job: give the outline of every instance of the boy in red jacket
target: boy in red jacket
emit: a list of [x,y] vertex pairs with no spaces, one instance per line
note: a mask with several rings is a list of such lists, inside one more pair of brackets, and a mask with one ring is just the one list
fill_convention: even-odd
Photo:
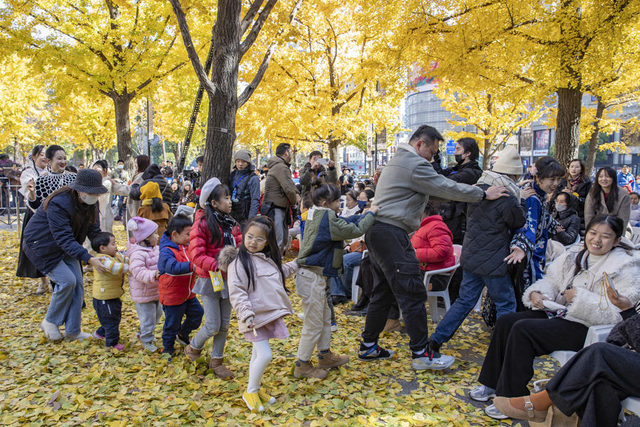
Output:
[[161,240],[158,262],[159,278],[159,297],[165,313],[165,319],[162,336],[163,344],[163,352],[173,356],[175,340],[186,346],[189,342],[189,334],[200,326],[204,311],[192,290],[195,283],[194,269],[187,253],[187,249],[192,223],[190,219],[182,215],[177,215],[170,220]]

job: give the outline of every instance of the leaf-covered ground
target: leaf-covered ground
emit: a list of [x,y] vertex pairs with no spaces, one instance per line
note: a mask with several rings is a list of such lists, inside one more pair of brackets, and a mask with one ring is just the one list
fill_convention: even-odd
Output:
[[[384,334],[380,342],[397,353],[393,360],[376,363],[357,361],[357,347],[365,318],[344,315],[347,305],[337,307],[339,329],[333,336],[333,351],[351,355],[351,363],[339,370],[333,370],[325,380],[299,380],[291,376],[302,322],[296,315],[286,318],[291,337],[287,340],[272,340],[274,358],[263,379],[263,384],[278,400],[262,414],[250,414],[240,397],[246,386],[251,347],[238,333],[234,317],[226,349],[226,359],[237,378],[229,382],[218,379],[207,368],[205,359],[194,363],[182,356],[170,361],[158,354],[145,353],[136,338],[138,319],[126,287],[121,328],[121,342],[126,345],[126,352],[116,353],[106,349],[98,341],[47,343],[38,326],[46,311],[50,295],[37,296],[33,281],[23,281],[14,277],[19,239],[16,232],[0,232],[0,238],[4,243],[4,255],[0,273],[0,425],[32,424],[163,425],[202,424],[219,425],[404,425],[495,425],[499,424],[483,415],[482,406],[469,403],[466,393],[474,386],[489,338],[476,313],[466,322],[444,350],[458,359],[452,368],[444,372],[412,371],[407,336],[401,333]],[[92,332],[99,325],[91,303],[91,273],[85,276],[85,298],[87,306],[83,311],[83,331]],[[119,225],[116,229],[121,246],[125,243],[124,231]],[[299,311],[301,306],[298,298],[293,291],[291,297],[294,308]],[[554,366],[552,361],[543,362],[547,376]],[[161,325],[157,325],[156,336],[160,343]],[[546,376],[538,371],[538,379]]]

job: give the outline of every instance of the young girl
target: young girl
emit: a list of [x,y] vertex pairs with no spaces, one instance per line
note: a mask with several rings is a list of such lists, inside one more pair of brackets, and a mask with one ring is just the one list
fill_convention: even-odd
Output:
[[162,307],[159,300],[159,289],[158,281],[159,273],[158,269],[159,245],[158,247],[159,237],[157,233],[158,225],[152,221],[139,217],[134,217],[127,222],[127,229],[132,232],[135,243],[129,243],[127,251],[129,258],[129,286],[132,300],[135,304],[140,323],[139,338],[145,350],[152,352],[158,351],[155,345],[154,329],[162,314]]
[[158,226],[158,235],[162,236],[167,228],[167,225],[172,216],[171,210],[168,204],[163,202],[163,197],[157,182],[150,181],[140,188],[140,192],[141,206],[138,210],[138,216],[147,219],[154,221]]
[[195,267],[198,278],[193,292],[200,295],[204,306],[205,318],[204,325],[185,348],[184,352],[192,360],[196,360],[200,355],[208,339],[214,336],[212,353],[209,362],[209,366],[219,378],[226,379],[233,378],[233,373],[223,365],[224,350],[231,313],[228,290],[224,287],[220,290],[214,290],[212,280],[212,274],[218,270],[218,263],[216,257],[224,246],[237,246],[242,241],[241,233],[235,221],[229,214],[231,210],[231,201],[228,187],[224,185],[216,178],[210,178],[202,188],[199,202],[201,209],[196,214],[194,225],[190,234],[189,254]]
[[295,261],[282,265],[281,258],[276,239],[273,223],[268,217],[258,216],[249,220],[245,229],[243,245],[237,251],[224,249],[218,258],[222,269],[237,252],[237,257],[230,263],[227,272],[230,300],[237,315],[240,332],[244,334],[245,339],[253,344],[247,389],[242,397],[250,410],[264,411],[264,405],[276,402],[265,390],[260,389],[261,379],[273,356],[268,340],[273,338],[284,339],[288,337],[288,332],[282,317],[293,313],[283,280],[299,269]]

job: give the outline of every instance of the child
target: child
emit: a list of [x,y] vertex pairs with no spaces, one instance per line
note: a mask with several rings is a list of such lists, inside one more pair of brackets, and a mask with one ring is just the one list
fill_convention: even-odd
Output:
[[233,256],[238,255],[229,265],[227,272],[230,300],[237,315],[239,328],[246,340],[253,343],[252,356],[249,368],[249,379],[246,391],[242,397],[250,410],[262,411],[267,403],[272,404],[276,401],[265,391],[260,389],[261,378],[272,357],[269,339],[275,338],[282,339],[288,338],[288,332],[282,317],[292,314],[293,310],[283,280],[299,269],[295,261],[282,265],[280,253],[277,243],[273,222],[267,217],[258,216],[249,220],[246,225],[243,244],[238,251],[223,249],[219,257],[220,269],[224,267]]
[[181,344],[187,346],[191,332],[200,326],[203,314],[203,309],[193,291],[195,280],[192,264],[187,254],[187,249],[192,223],[189,218],[181,215],[171,218],[166,230],[161,239],[158,262],[159,278],[159,296],[165,315],[162,337],[163,343],[163,352],[173,356],[176,338]]
[[91,240],[92,249],[99,254],[98,257],[107,271],[103,273],[94,268],[93,296],[93,305],[101,325],[93,334],[94,338],[105,340],[105,346],[114,348],[119,351],[124,351],[124,345],[119,343],[120,334],[119,329],[121,318],[122,302],[120,298],[123,293],[123,284],[124,276],[128,269],[127,260],[118,252],[114,234],[102,231]]
[[218,264],[216,258],[224,246],[237,246],[242,241],[241,233],[234,219],[229,215],[232,206],[228,187],[224,185],[216,178],[211,178],[202,187],[199,202],[201,209],[196,213],[195,224],[191,231],[189,253],[193,263],[198,277],[194,289],[194,293],[199,294],[203,301],[205,314],[205,323],[184,350],[185,354],[193,361],[200,357],[203,348],[210,337],[214,337],[212,351],[208,367],[213,370],[215,375],[222,379],[233,379],[233,373],[223,363],[224,352],[230,319],[231,307],[229,300],[228,290],[224,287],[220,290],[214,290],[210,273],[218,270]]
[[157,232],[158,227],[155,222],[139,217],[132,217],[127,224],[128,230],[132,232],[135,243],[130,243],[127,252],[130,262],[129,286],[132,300],[135,304],[140,323],[139,338],[146,350],[152,352],[158,351],[155,345],[154,329],[162,314],[162,309],[159,299],[158,278],[160,274],[158,268],[159,249],[158,245],[159,239]]
[[158,184],[153,181],[149,181],[140,188],[141,196],[140,194],[141,205],[137,212],[139,217],[140,217],[154,221],[158,226],[158,235],[162,237],[172,216],[171,210],[168,204],[163,202],[163,197]]
[[[349,357],[330,353],[331,327],[331,316],[326,294],[328,277],[337,277],[342,267],[343,240],[355,238],[365,233],[374,221],[375,207],[365,214],[344,219],[337,216],[340,206],[340,190],[334,185],[322,185],[312,192],[314,207],[308,212],[302,246],[298,256],[298,263],[301,267],[296,276],[296,290],[302,301],[304,316],[304,322],[298,349],[298,359],[295,365],[294,374],[296,378],[304,377],[325,378],[328,372],[324,370],[347,364]],[[315,368],[310,361],[315,346],[319,349],[319,368]]]

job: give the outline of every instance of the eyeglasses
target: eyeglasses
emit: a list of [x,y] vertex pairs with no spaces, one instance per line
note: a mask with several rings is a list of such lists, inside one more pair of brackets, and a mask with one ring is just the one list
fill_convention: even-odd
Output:
[[264,244],[268,241],[264,238],[260,237],[256,237],[248,234],[244,236],[247,241],[252,241],[258,244]]

